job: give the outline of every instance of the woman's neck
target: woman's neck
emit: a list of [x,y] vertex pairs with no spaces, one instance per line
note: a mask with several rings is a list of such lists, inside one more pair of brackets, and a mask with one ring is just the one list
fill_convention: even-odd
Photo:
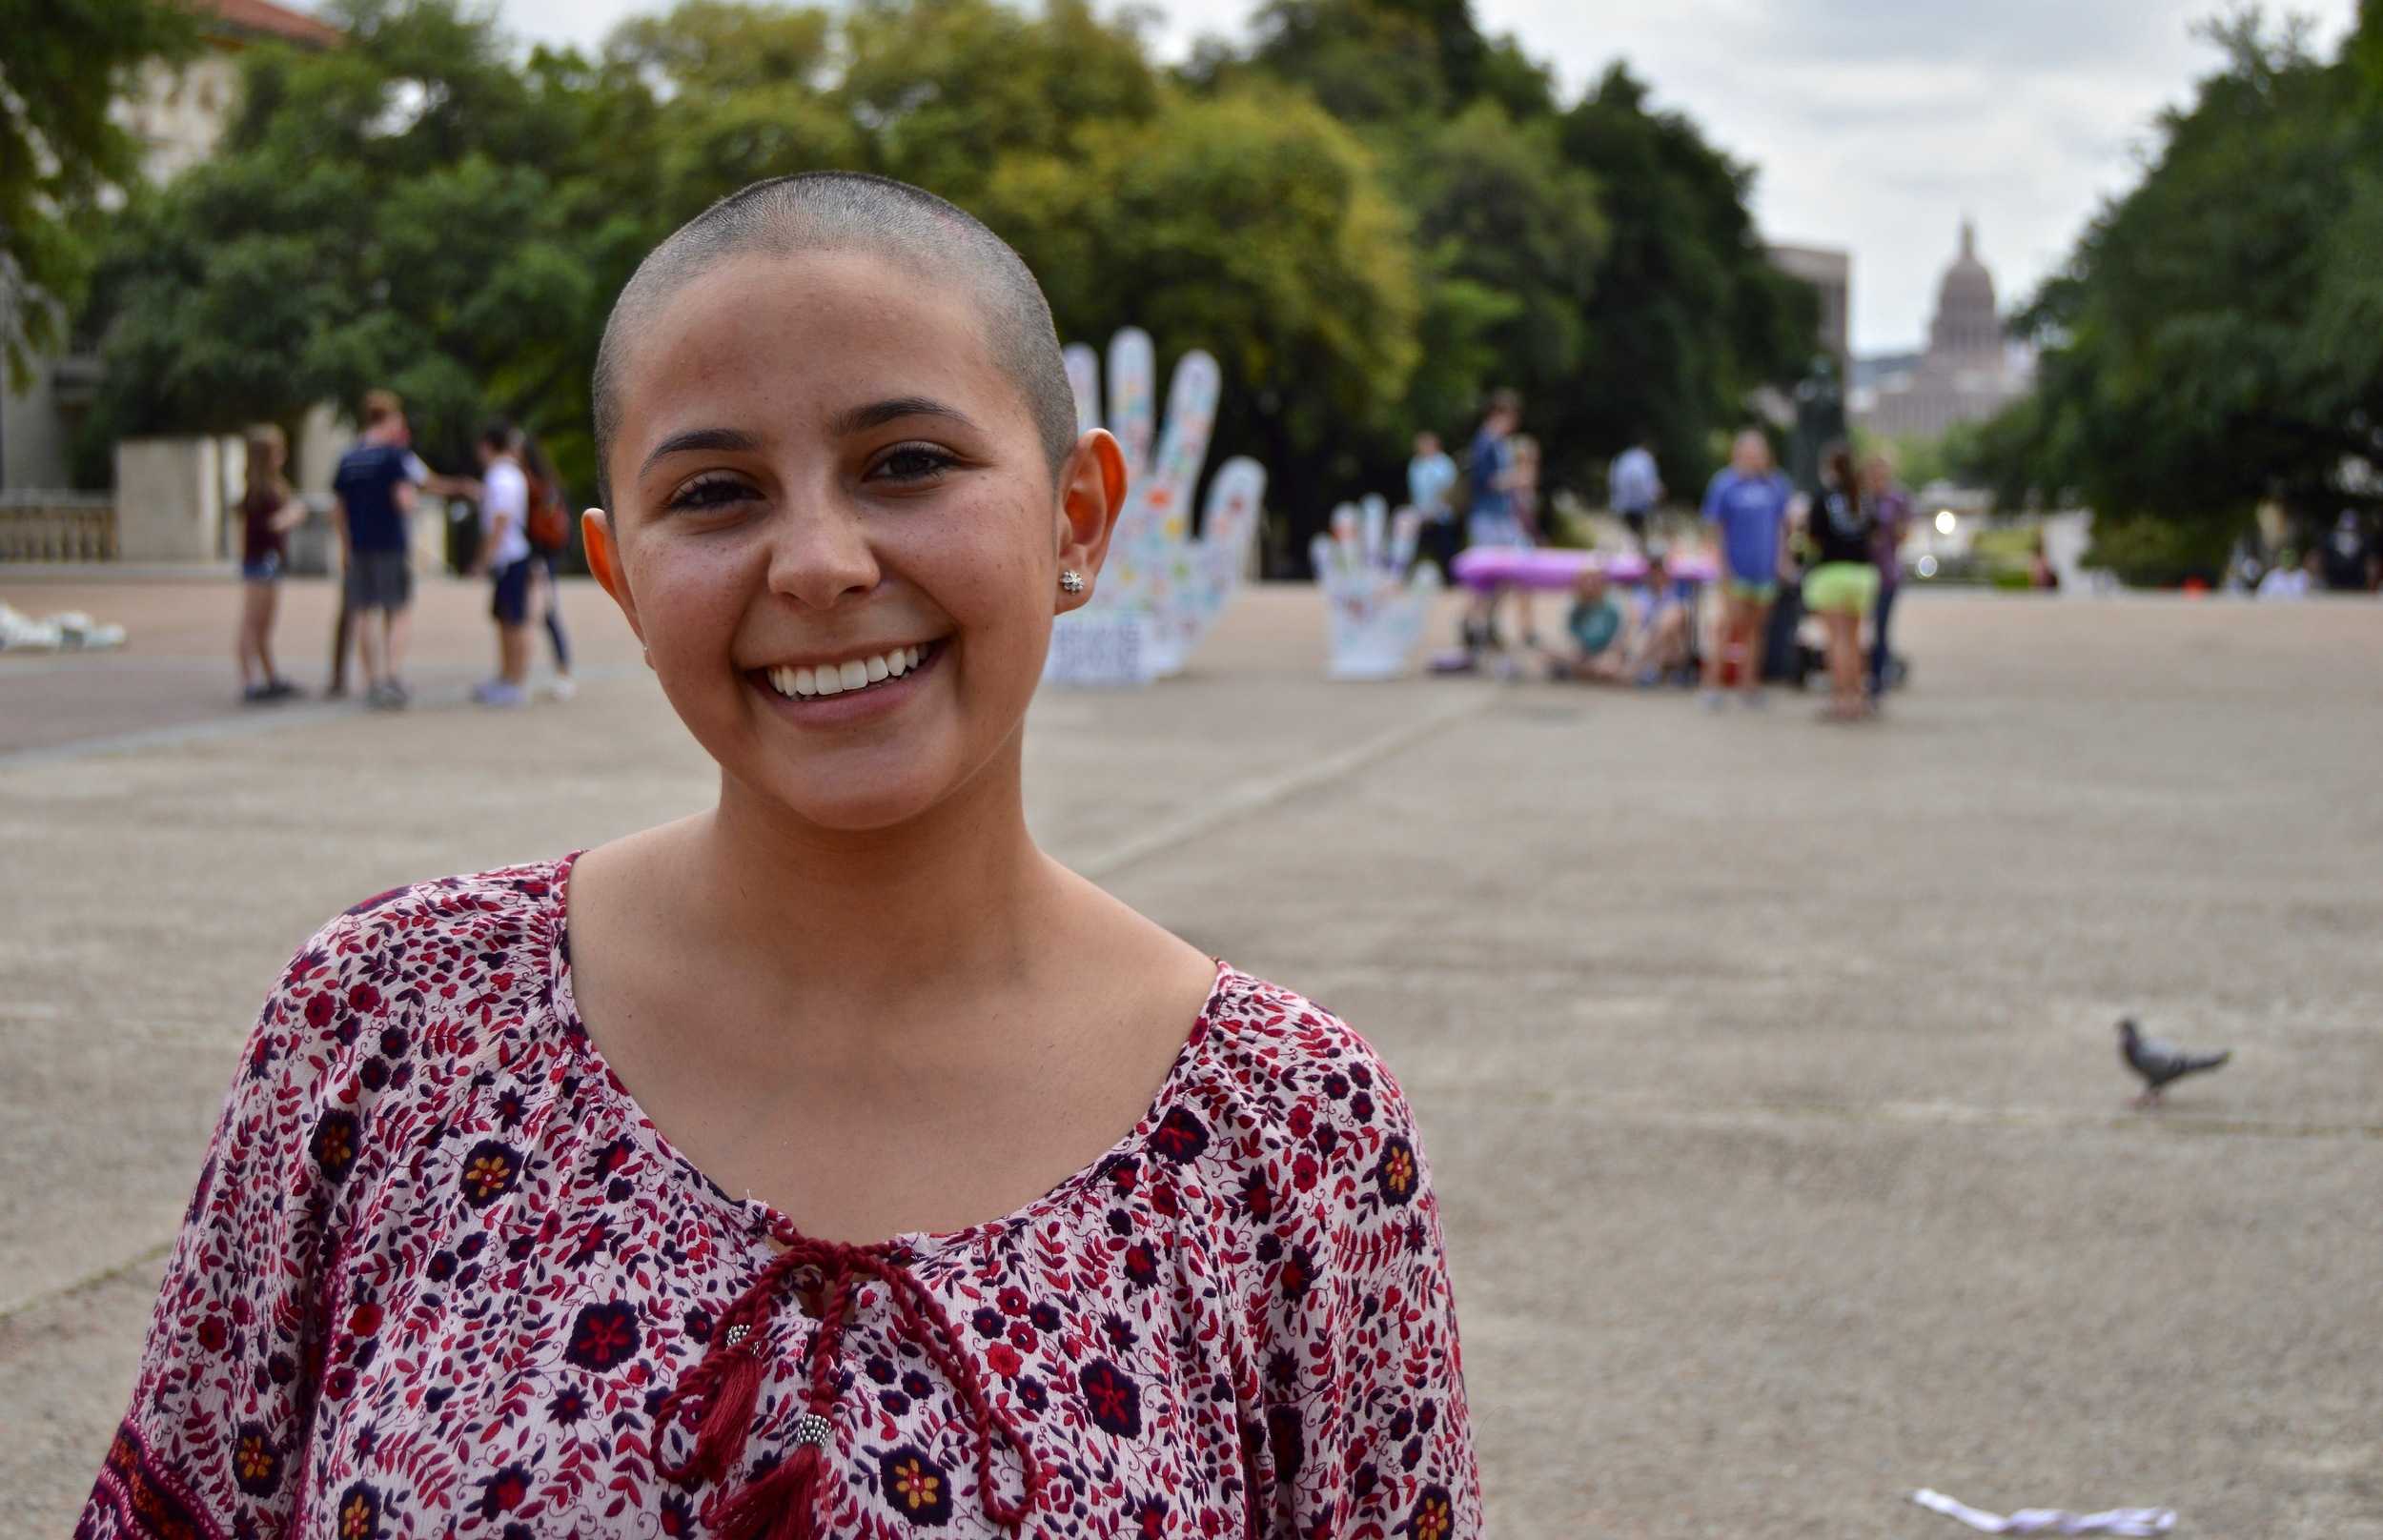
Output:
[[849,997],[902,998],[915,993],[926,977],[982,978],[1017,968],[1059,894],[1059,874],[1035,846],[1025,824],[1020,769],[1015,763],[988,768],[946,802],[901,826],[863,833],[828,831],[789,817],[781,806],[724,778],[718,808],[693,824],[687,852],[714,935],[756,971],[791,988],[829,987]]

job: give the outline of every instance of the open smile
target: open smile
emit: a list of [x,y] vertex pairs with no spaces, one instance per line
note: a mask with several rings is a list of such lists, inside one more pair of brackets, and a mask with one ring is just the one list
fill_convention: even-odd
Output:
[[[899,646],[838,660],[807,664],[783,664],[745,670],[748,681],[805,716],[823,715],[845,716],[864,702],[892,704],[892,698],[908,693],[907,685],[933,667],[945,651],[948,638],[938,638],[927,642]],[[828,712],[827,707],[848,708]]]

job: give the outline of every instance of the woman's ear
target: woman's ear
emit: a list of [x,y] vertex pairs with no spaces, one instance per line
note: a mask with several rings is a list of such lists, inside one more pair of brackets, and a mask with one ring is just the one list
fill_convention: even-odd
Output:
[[583,551],[592,576],[620,608],[632,630],[642,643],[642,632],[634,599],[621,566],[608,514],[601,508],[589,508],[580,516]]
[[1061,469],[1057,526],[1058,564],[1062,572],[1075,572],[1085,579],[1080,592],[1058,591],[1058,608],[1063,611],[1077,608],[1089,601],[1126,496],[1128,476],[1120,447],[1110,433],[1096,428],[1082,436]]

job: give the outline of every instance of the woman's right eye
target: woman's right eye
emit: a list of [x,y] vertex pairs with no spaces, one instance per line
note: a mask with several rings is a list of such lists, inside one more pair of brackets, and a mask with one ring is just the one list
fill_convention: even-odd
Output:
[[671,496],[666,505],[672,511],[703,512],[727,507],[749,499],[756,496],[749,484],[737,477],[723,476],[703,476],[684,485]]

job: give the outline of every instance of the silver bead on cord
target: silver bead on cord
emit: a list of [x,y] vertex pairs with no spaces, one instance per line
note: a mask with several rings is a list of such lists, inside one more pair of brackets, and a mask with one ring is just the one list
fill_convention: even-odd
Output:
[[725,1346],[732,1350],[739,1349],[751,1335],[751,1328],[747,1324],[739,1323],[728,1327],[725,1330],[724,1337]]
[[805,1412],[794,1423],[792,1434],[795,1446],[811,1445],[825,1449],[832,1442],[833,1430],[832,1424],[825,1418],[814,1412]]

